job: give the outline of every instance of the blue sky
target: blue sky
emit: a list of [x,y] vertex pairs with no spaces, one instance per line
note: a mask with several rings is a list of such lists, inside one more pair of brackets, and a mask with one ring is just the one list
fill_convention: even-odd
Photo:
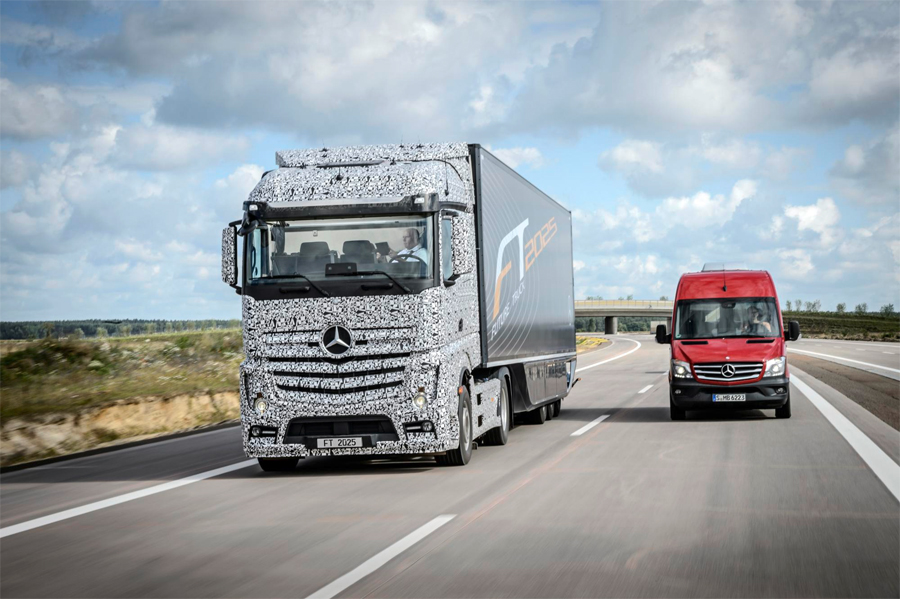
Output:
[[734,260],[773,272],[782,300],[821,300],[825,308],[867,302],[870,309],[900,301],[900,13],[897,2],[634,3],[258,2],[120,2],[2,2],[0,11],[0,316],[5,320],[85,318],[231,318],[240,315],[235,295],[218,278],[220,229],[239,215],[240,205],[263,171],[274,166],[274,150],[325,145],[460,140],[482,143],[574,212],[576,296],[655,298],[673,294],[679,275],[708,261]]

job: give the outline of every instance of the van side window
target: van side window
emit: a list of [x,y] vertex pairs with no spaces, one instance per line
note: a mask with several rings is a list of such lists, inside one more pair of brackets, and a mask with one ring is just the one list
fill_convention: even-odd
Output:
[[442,238],[441,243],[442,261],[443,277],[445,280],[450,278],[453,274],[452,245],[452,219],[448,217],[442,219]]

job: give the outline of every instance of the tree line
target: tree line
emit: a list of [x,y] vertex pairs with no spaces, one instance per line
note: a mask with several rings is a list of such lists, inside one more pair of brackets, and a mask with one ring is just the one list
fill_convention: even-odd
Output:
[[[785,312],[811,312],[815,313],[822,312],[820,300],[809,301],[795,300],[796,301],[787,300],[785,303]],[[876,314],[886,317],[891,317],[897,315],[896,311],[893,304],[889,303],[880,307]],[[860,315],[870,314],[867,302],[863,302],[855,306],[852,313]],[[840,314],[848,314],[847,303],[838,303],[835,309],[835,313]]]
[[238,328],[242,325],[240,319],[218,320],[214,319],[198,320],[129,319],[121,320],[108,320],[93,319],[87,320],[41,321],[0,322],[0,339],[11,339],[71,338],[100,337],[143,335],[162,333]]

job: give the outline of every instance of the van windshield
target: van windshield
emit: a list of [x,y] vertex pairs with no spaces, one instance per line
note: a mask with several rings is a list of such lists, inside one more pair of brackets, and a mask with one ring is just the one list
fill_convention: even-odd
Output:
[[723,299],[680,300],[677,305],[674,325],[675,339],[699,339],[753,337],[775,338],[781,336],[781,326],[774,298],[730,298]]

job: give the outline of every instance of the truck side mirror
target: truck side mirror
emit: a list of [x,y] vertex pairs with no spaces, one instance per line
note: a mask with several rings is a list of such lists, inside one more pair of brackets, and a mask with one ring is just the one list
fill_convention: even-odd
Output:
[[473,238],[474,230],[474,216],[466,213],[462,213],[454,216],[451,220],[452,226],[453,248],[452,252],[453,274],[455,277],[472,272],[474,269],[474,263],[475,251]]
[[656,339],[657,343],[662,344],[671,344],[671,335],[667,333],[666,325],[662,324],[658,324],[656,330]]
[[789,321],[788,325],[788,329],[785,333],[785,340],[790,341],[795,341],[800,338],[800,326],[798,321]]
[[223,282],[240,292],[241,288],[237,284],[237,245],[236,241],[237,233],[234,226],[230,226],[222,230],[222,245],[221,268],[221,274]]

